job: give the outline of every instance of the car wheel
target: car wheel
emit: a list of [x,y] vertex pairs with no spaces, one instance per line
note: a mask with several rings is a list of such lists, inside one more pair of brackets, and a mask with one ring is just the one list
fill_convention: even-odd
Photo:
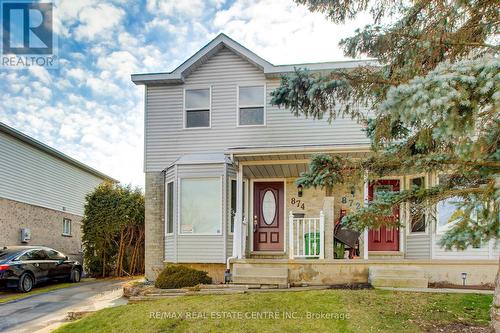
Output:
[[81,271],[79,269],[75,268],[76,269],[72,269],[70,276],[70,282],[71,282],[75,283],[80,282],[81,276]]
[[31,291],[34,285],[34,279],[32,275],[28,273],[23,273],[20,278],[18,282],[18,286],[17,289],[19,292],[23,292],[25,293]]

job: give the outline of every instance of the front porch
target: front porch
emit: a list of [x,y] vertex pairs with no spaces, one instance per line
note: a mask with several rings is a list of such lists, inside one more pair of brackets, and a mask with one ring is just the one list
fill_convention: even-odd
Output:
[[234,149],[227,152],[235,168],[236,190],[232,255],[227,261],[227,267],[231,269],[233,283],[248,284],[272,284],[281,286],[326,285],[368,283],[374,285],[400,287],[425,287],[430,283],[481,285],[493,283],[498,265],[492,244],[484,249],[472,249],[465,253],[445,252],[437,245],[436,224],[426,219],[423,226],[413,225],[408,205],[399,207],[393,211],[394,218],[404,222],[405,228],[388,228],[376,230],[366,230],[360,234],[352,252],[343,255],[336,250],[336,226],[342,214],[358,209],[369,202],[377,192],[377,184],[383,190],[398,190],[411,187],[411,181],[419,176],[427,186],[433,182],[428,175],[409,175],[395,176],[372,183],[365,181],[355,186],[336,185],[328,196],[322,189],[299,189],[294,182],[306,170],[311,157],[314,153],[342,154],[354,157],[366,156],[370,152],[366,149],[351,147],[294,151],[288,147],[269,151],[262,149]]
[[[318,153],[340,154],[356,158],[366,156],[370,151],[365,147],[351,147],[307,150],[295,151],[289,147],[268,151],[261,149],[232,149],[227,152],[235,166],[236,197],[235,201],[233,247],[233,258],[288,259],[344,259],[344,253],[335,248],[335,228],[341,218],[341,214],[358,209],[368,203],[368,182],[361,183],[356,186],[338,185],[334,187],[331,194],[327,196],[323,189],[302,189],[294,183],[302,172],[306,171],[312,155]],[[399,234],[394,237],[391,251],[368,251],[369,231],[367,230],[351,241],[349,257],[354,260],[376,258],[381,255],[385,258],[402,259],[404,244]]]

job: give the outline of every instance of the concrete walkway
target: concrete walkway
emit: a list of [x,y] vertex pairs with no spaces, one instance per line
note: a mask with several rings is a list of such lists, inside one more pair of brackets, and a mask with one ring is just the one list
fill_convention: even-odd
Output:
[[75,286],[35,295],[5,303],[0,305],[0,332],[5,333],[15,332],[18,333],[43,333],[50,332],[67,321],[66,319],[68,312],[77,312],[96,311],[108,307],[126,304],[127,300],[122,297],[122,286],[128,280],[101,280],[79,284],[75,284]]
[[415,292],[438,293],[452,293],[473,294],[494,294],[494,290],[485,290],[463,289],[440,288],[404,288],[384,287],[378,287],[377,289],[389,290],[394,291]]

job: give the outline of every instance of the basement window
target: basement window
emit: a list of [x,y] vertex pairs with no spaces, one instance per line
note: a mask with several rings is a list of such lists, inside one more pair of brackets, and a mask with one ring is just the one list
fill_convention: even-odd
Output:
[[63,230],[62,235],[65,236],[71,236],[71,220],[67,218],[64,218],[63,221]]

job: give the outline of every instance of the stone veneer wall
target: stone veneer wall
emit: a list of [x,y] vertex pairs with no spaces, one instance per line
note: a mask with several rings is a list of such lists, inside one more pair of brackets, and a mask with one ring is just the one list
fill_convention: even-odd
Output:
[[145,177],[145,277],[150,280],[155,280],[157,276],[164,266],[164,261],[165,255],[164,251],[165,247],[164,240],[164,183],[164,176],[162,172],[148,172]]
[[[315,189],[314,188],[304,189],[302,197],[298,197],[297,188],[295,184],[295,179],[287,179],[286,186],[286,199],[285,208],[287,222],[289,212],[298,213],[305,213],[305,217],[319,217],[320,210],[323,210],[325,217],[325,258],[333,259],[333,238],[328,235],[333,235],[334,222],[339,218],[341,209],[345,209],[349,211],[355,210],[358,204],[361,208],[363,204],[363,183],[353,189],[345,185],[338,185],[333,188],[332,197],[327,197],[324,190],[319,188]],[[292,204],[293,199],[301,201],[301,204],[304,203],[304,209]],[[363,251],[362,236],[361,234],[360,254],[362,257]],[[342,202],[342,198],[345,198],[345,202]],[[350,191],[354,189],[354,194]]]
[[[61,251],[70,257],[81,259],[82,239],[81,223],[82,217],[69,213],[41,207],[4,198],[0,198],[0,247],[18,245],[41,245],[50,247]],[[28,228],[31,232],[31,240],[27,243],[21,243],[20,238],[20,232],[21,228]],[[71,219],[71,236],[62,236],[64,218]]]

